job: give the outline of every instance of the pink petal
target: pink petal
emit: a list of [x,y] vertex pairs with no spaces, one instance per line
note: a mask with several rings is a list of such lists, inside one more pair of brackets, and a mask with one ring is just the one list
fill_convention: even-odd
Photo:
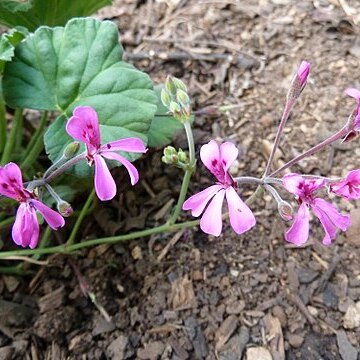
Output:
[[297,74],[299,78],[301,86],[302,87],[304,86],[306,82],[309,75],[311,66],[309,62],[305,61],[302,61],[298,69]]
[[76,140],[83,142],[93,150],[100,146],[101,141],[99,125],[98,118],[96,111],[91,107],[87,106],[80,106],[75,108],[73,112],[73,116],[69,119],[66,125],[66,132]]
[[30,203],[41,213],[44,218],[44,219],[52,229],[56,230],[64,226],[65,225],[65,221],[63,217],[57,212],[53,210],[40,201],[33,199],[32,199]]
[[39,235],[39,226],[35,210],[30,205],[26,203],[22,203],[17,210],[16,219],[12,229],[12,238],[16,244],[25,248],[29,246],[32,249],[36,247],[38,241]]
[[354,98],[358,101],[360,101],[360,91],[358,89],[354,88],[349,88],[345,90],[345,94]]
[[301,198],[306,197],[315,191],[325,186],[327,180],[323,179],[307,179],[302,177],[302,176],[295,173],[291,173],[284,176],[282,180],[283,180],[283,185],[289,192],[298,196]]
[[200,227],[205,233],[210,234],[218,237],[221,233],[222,227],[222,206],[225,194],[225,190],[221,189],[214,197],[206,209],[200,221]]
[[[21,171],[17,164],[11,162],[4,166],[5,167],[0,167],[0,194],[2,195],[19,201],[19,197],[24,191],[23,183]],[[23,197],[26,197],[25,193]]]
[[350,171],[344,179],[338,182],[330,184],[330,191],[349,200],[358,199],[360,198],[360,169]]
[[315,214],[319,219],[323,227],[325,232],[325,236],[323,240],[323,245],[331,245],[331,240],[336,237],[336,228],[340,228],[341,230],[346,231],[351,224],[350,218],[348,215],[344,215],[339,212],[334,205],[320,198],[313,199],[312,206],[311,206]]
[[298,212],[295,217],[294,221],[292,225],[286,233],[285,236],[286,241],[293,243],[298,246],[305,244],[308,239],[309,233],[309,227],[310,213],[308,208],[306,204],[302,203],[299,208]]
[[299,187],[300,184],[304,183],[304,180],[302,176],[298,174],[294,173],[292,173],[285,175],[282,179],[283,185],[287,191],[298,196],[302,196],[304,192],[300,190]]
[[216,141],[212,140],[207,144],[203,145],[200,150],[200,157],[205,166],[209,169],[208,170],[216,176],[217,172],[221,159],[219,146]]
[[124,165],[128,172],[131,180],[131,184],[134,185],[138,182],[139,178],[139,174],[137,170],[133,164],[132,166],[132,163],[122,156],[116,153],[112,152],[105,152],[107,153],[102,153],[102,156],[111,160],[116,160],[122,164],[123,165]]
[[220,153],[222,165],[223,166],[225,171],[228,171],[233,162],[237,159],[238,155],[238,150],[234,144],[230,142],[224,142],[220,147]]
[[115,141],[114,141],[101,146],[101,152],[116,151],[121,151],[139,153],[144,153],[148,150],[145,147],[144,142],[139,138],[127,138]]
[[256,223],[256,219],[255,219],[254,215],[248,206],[243,202],[238,194],[233,187],[229,187],[226,191],[226,197],[228,205],[229,211],[230,223],[232,227],[237,234],[241,234],[247,231],[253,227]]
[[196,217],[200,216],[200,215],[204,210],[209,201],[217,192],[223,188],[221,185],[212,185],[204,190],[192,196],[184,202],[183,206],[183,210],[192,210],[192,215]]
[[100,200],[104,201],[111,200],[116,194],[116,185],[114,180],[109,170],[105,161],[101,156],[96,154],[94,157],[95,167],[95,189],[96,193]]

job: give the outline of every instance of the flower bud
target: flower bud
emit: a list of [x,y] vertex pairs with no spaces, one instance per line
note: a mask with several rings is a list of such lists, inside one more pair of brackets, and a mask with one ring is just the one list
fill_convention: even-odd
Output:
[[69,159],[73,157],[77,152],[79,150],[80,144],[79,142],[71,142],[71,143],[67,145],[65,149],[63,154],[66,159]]
[[174,79],[173,77],[169,75],[166,80],[165,84],[165,88],[171,97],[172,96],[176,97],[176,91],[177,89],[175,84]]
[[181,149],[179,149],[178,154],[178,158],[180,163],[187,164],[188,164],[188,158],[186,153]]
[[60,214],[64,217],[68,217],[72,215],[73,214],[73,210],[70,204],[67,202],[63,200],[62,200],[57,204],[57,208]]
[[174,114],[179,114],[181,113],[181,109],[180,105],[176,102],[175,101],[171,101],[169,106],[169,110]]
[[175,85],[176,88],[181,90],[185,92],[185,93],[187,92],[187,88],[183,81],[175,77],[173,77],[172,80]]
[[305,61],[302,61],[295,75],[292,80],[287,96],[288,101],[295,101],[300,95],[306,85],[308,77],[309,77],[310,71],[311,66],[309,62]]
[[282,200],[278,202],[278,211],[282,219],[286,221],[289,221],[293,219],[293,209],[291,205],[287,202]]
[[164,89],[162,89],[161,94],[161,100],[164,106],[168,108],[170,104],[171,100],[171,98],[167,91]]

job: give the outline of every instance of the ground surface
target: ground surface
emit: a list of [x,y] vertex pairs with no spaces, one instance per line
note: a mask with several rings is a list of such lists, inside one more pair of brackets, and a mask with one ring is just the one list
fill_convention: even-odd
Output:
[[[287,226],[279,218],[270,197],[266,196],[252,206],[258,219],[257,227],[244,236],[235,236],[227,223],[220,238],[209,237],[196,230],[177,234],[179,239],[160,261],[159,256],[174,234],[154,237],[82,252],[71,260],[60,256],[51,259],[51,265],[24,279],[3,276],[0,280],[0,359],[235,359],[327,359],[357,360],[360,347],[360,223],[360,202],[347,203],[336,199],[338,206],[344,211],[351,212],[354,225],[346,235],[340,233],[332,247],[323,247],[320,242],[323,235],[318,223],[313,224],[310,242],[302,249],[293,248],[284,242],[283,233]],[[187,82],[196,110],[209,105],[237,104],[230,113],[197,117],[195,135],[198,146],[213,138],[220,140],[229,139],[238,145],[241,154],[235,173],[261,176],[270,142],[273,138],[291,76],[302,59],[312,62],[311,80],[298,103],[286,129],[286,135],[280,147],[279,163],[289,159],[341,127],[355,103],[343,95],[343,90],[350,86],[360,88],[360,70],[359,5],[357,1],[316,0],[312,1],[271,0],[245,1],[166,0],[120,1],[100,13],[99,17],[111,19],[117,23],[129,61],[149,73],[155,81],[162,82],[169,73]],[[120,233],[160,223],[168,216],[172,204],[180,188],[180,170],[166,168],[160,163],[161,151],[152,151],[140,165],[143,181],[135,188],[128,187],[126,173],[118,172],[122,193],[114,202],[98,206],[93,217],[84,222],[82,239]],[[293,170],[322,175],[344,175],[348,170],[359,167],[359,139],[344,146],[336,146],[302,163]],[[80,270],[100,304],[112,318],[108,323],[91,302],[83,296],[73,270],[74,266]],[[212,181],[201,165],[190,188],[191,193],[203,188]],[[245,199],[254,189],[246,186],[241,193]],[[184,146],[184,137],[176,139],[176,146]]]

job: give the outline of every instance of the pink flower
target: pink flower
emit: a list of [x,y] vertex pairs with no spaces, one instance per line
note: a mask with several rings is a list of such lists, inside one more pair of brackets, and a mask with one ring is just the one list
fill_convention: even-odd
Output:
[[347,142],[351,140],[357,136],[360,132],[360,91],[354,88],[349,88],[345,90],[346,94],[356,99],[357,101],[357,106],[355,110],[353,112],[350,117],[349,124],[348,132],[343,139],[343,142]]
[[21,169],[14,163],[9,163],[3,167],[0,167],[0,194],[7,197],[18,201],[20,205],[17,211],[15,222],[12,229],[12,237],[15,243],[24,247],[29,247],[32,249],[36,247],[39,236],[39,226],[36,214],[36,210],[40,212],[45,220],[51,228],[56,229],[63,227],[65,223],[64,219],[61,215],[44,204],[41,201],[37,200],[35,194],[24,188],[22,178]]
[[137,169],[124,157],[118,154],[117,151],[133,152],[138,153],[144,153],[147,151],[141,139],[137,138],[127,138],[111,142],[101,145],[101,138],[99,124],[97,114],[95,110],[88,106],[79,106],[74,109],[73,116],[67,121],[66,130],[74,139],[85,143],[87,150],[87,159],[90,166],[95,164],[95,189],[97,195],[101,201],[111,200],[116,194],[116,184],[108,168],[104,159],[115,160],[124,165],[130,176],[132,186],[137,183],[139,176]]
[[300,82],[300,88],[303,89],[306,84],[310,71],[311,66],[309,62],[305,61],[302,61],[297,71],[297,76]]
[[297,196],[300,206],[293,223],[289,230],[286,232],[285,239],[299,246],[303,245],[307,241],[309,234],[310,208],[312,209],[315,215],[320,221],[325,231],[325,235],[322,241],[324,245],[330,245],[332,239],[336,238],[336,229],[339,228],[345,232],[350,225],[350,216],[340,214],[336,208],[330,203],[320,198],[314,197],[314,192],[319,189],[324,187],[327,182],[323,179],[307,179],[294,173],[283,176],[283,185],[289,192]]
[[330,191],[349,200],[360,199],[360,168],[349,172],[345,178],[341,181],[330,184]]
[[255,225],[256,221],[254,216],[249,208],[241,199],[235,190],[236,184],[228,171],[231,165],[238,155],[238,151],[234,144],[226,142],[219,146],[213,139],[207,144],[202,146],[200,153],[201,160],[211,173],[217,178],[218,182],[186,200],[183,205],[183,210],[191,210],[193,216],[198,217],[203,213],[200,223],[200,228],[206,233],[216,236],[220,235],[222,228],[222,206],[225,196],[229,210],[230,223],[232,227],[237,234],[241,234],[247,231]]

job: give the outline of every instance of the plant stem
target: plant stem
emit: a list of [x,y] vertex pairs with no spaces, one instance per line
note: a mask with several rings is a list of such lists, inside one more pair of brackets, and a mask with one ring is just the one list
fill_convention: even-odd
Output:
[[5,145],[1,160],[1,164],[4,165],[9,162],[10,159],[13,154],[16,143],[18,136],[18,134],[22,132],[21,126],[22,122],[22,109],[16,109],[15,111],[13,125],[8,138]]
[[168,224],[175,224],[181,211],[186,195],[191,177],[194,171],[195,167],[195,149],[193,135],[190,123],[189,121],[184,123],[184,127],[186,132],[188,144],[189,154],[189,165],[188,169],[186,169],[177,203],[173,213],[167,223]]
[[269,157],[263,177],[267,176],[271,168],[272,162],[275,155],[277,149],[279,145],[280,139],[287,121],[291,111],[295,103],[295,100],[287,100],[277,131],[276,135],[271,152]]
[[74,252],[74,251],[93,246],[104,244],[112,244],[117,243],[121,241],[125,241],[148,236],[154,234],[165,232],[173,232],[181,229],[193,227],[199,225],[200,221],[198,220],[195,220],[177,224],[164,224],[154,228],[139,231],[123,235],[116,236],[89,240],[74,244],[70,245],[65,244],[47,248],[41,249],[33,249],[17,250],[2,252],[0,252],[0,259],[5,258],[9,256],[24,256],[38,254],[68,253]]
[[66,243],[67,247],[73,243],[84,218],[86,216],[87,212],[91,205],[94,199],[95,193],[95,192],[94,188],[88,197],[86,202],[81,210],[81,211],[77,219],[69,237]]
[[53,179],[62,174],[71,167],[75,165],[77,163],[86,158],[86,152],[84,152],[70,159],[45,177],[42,179],[48,183],[52,181]]
[[6,128],[7,124],[6,119],[6,112],[5,103],[2,95],[0,91],[0,153],[1,155],[4,150],[6,141]]
[[25,158],[23,160],[20,165],[20,168],[23,169],[29,168],[37,158],[43,149],[43,138],[44,130],[48,117],[48,112],[46,111],[45,110],[41,117],[40,122],[27,147],[25,152],[26,154]]
[[303,159],[307,157],[311,156],[316,153],[323,149],[325,147],[342,138],[348,132],[347,125],[340,130],[336,133],[331,136],[320,143],[311,148],[310,149],[294,158],[272,173],[269,175],[272,177],[283,171],[288,168],[296,164]]

